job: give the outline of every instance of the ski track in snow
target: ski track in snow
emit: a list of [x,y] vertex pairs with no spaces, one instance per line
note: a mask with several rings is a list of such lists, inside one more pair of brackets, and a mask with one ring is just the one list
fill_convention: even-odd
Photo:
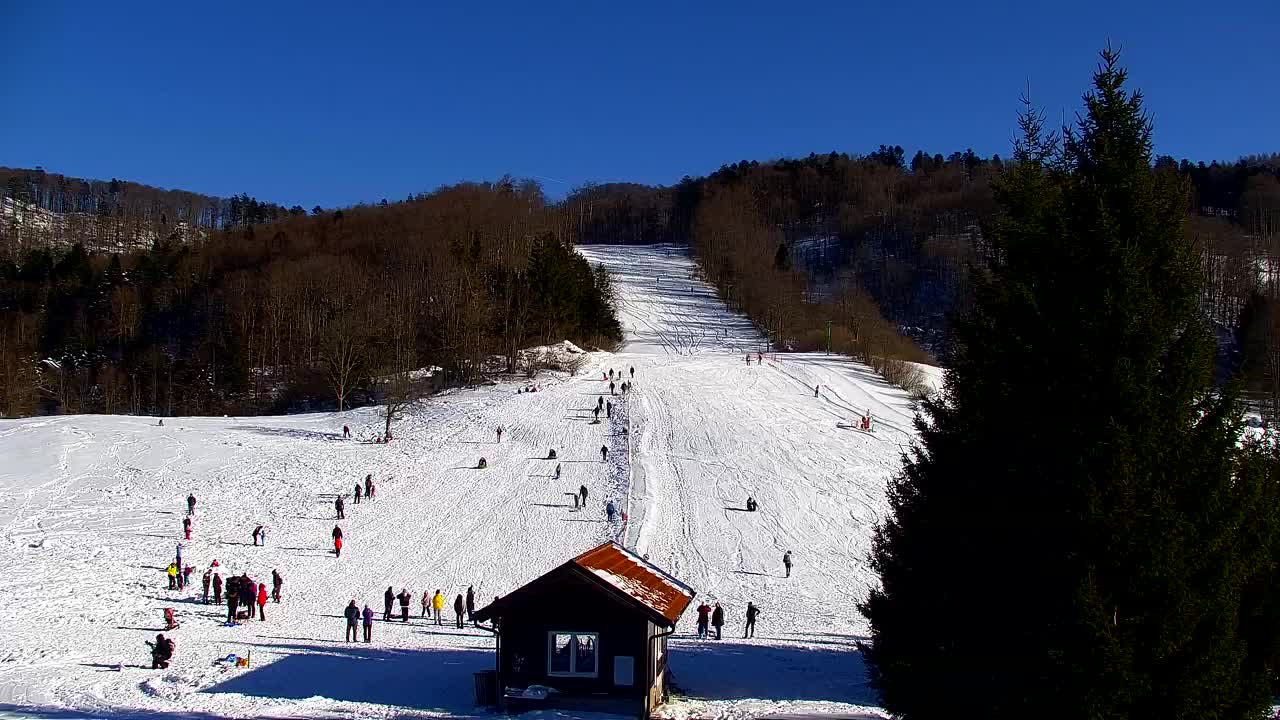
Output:
[[[588,246],[578,250],[613,273],[626,343],[618,353],[594,353],[577,378],[560,374],[539,379],[541,393],[516,394],[523,380],[443,393],[412,408],[388,446],[341,439],[344,423],[361,439],[379,430],[378,408],[280,417],[167,419],[115,416],[44,417],[0,422],[0,601],[13,614],[0,649],[0,713],[123,718],[169,714],[216,717],[464,717],[490,714],[473,706],[471,673],[492,667],[493,638],[474,628],[435,627],[418,618],[422,592],[442,589],[449,602],[472,584],[480,606],[608,538],[620,539],[697,590],[695,603],[721,601],[727,613],[724,641],[694,639],[695,611],[688,609],[672,642],[671,664],[680,695],[659,713],[671,718],[756,717],[773,712],[879,714],[853,643],[867,631],[854,606],[876,579],[866,564],[872,528],[885,511],[884,488],[912,437],[910,400],[861,365],[821,354],[787,355],[747,366],[743,355],[763,347],[751,322],[727,311],[681,247]],[[225,608],[199,603],[200,575],[215,557],[226,575],[243,572],[268,585],[272,568],[284,575],[283,604],[268,603],[266,621],[224,628]],[[189,491],[198,498],[193,537],[184,550],[195,590],[169,592],[163,570],[173,556]],[[635,386],[611,420],[591,423],[591,409],[608,388],[600,373],[636,368]],[[175,661],[168,670],[151,671],[144,642],[160,630],[164,606],[178,612]],[[377,613],[372,645],[343,643],[342,609],[352,597]],[[410,623],[380,622],[386,586],[414,593]],[[347,494],[343,557],[330,553],[334,493]],[[748,599],[762,607],[755,640],[741,640],[742,611]],[[373,473],[378,497],[356,505],[350,493],[366,473]],[[603,505],[610,498],[630,513],[630,526],[605,523]],[[250,669],[218,667],[215,658],[252,651]],[[877,424],[873,435],[848,428],[869,408]],[[589,506],[575,511],[569,494],[583,483],[589,488]],[[253,548],[249,534],[257,523],[269,526],[268,545]],[[785,579],[780,557],[789,548],[795,556],[794,576]],[[556,448],[564,476],[555,482],[547,450]],[[759,513],[742,512],[748,494],[759,501]],[[609,445],[609,462],[600,462],[600,445]],[[490,467],[473,469],[482,454]]]

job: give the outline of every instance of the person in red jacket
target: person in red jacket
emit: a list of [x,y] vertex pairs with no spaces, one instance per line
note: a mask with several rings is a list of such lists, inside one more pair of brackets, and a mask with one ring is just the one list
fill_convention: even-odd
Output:
[[184,536],[185,540],[191,540],[191,521],[189,517],[183,519],[183,526]]
[[698,616],[697,623],[697,634],[700,639],[706,639],[709,621],[712,610],[705,602],[698,606],[697,611]]
[[332,533],[335,551],[336,556],[340,557],[340,555],[343,543],[343,534],[341,528],[336,525]]
[[259,610],[259,616],[260,620],[265,621],[264,607],[268,599],[268,594],[264,583],[258,585],[257,602]]

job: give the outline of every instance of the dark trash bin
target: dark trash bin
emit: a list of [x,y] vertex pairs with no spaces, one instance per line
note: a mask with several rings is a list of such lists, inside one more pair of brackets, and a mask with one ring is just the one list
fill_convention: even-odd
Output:
[[497,677],[495,670],[488,670],[474,673],[475,699],[478,706],[492,706],[497,705],[498,698]]

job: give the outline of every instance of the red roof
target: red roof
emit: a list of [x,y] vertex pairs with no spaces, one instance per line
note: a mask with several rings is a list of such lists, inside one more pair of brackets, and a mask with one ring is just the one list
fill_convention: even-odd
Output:
[[573,559],[571,563],[609,584],[656,612],[674,625],[695,594],[691,588],[652,564],[615,543],[609,542],[586,552]]

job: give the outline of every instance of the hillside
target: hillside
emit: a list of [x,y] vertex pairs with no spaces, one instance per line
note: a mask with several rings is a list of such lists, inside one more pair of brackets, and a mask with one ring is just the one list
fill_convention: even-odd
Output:
[[[579,375],[542,377],[537,394],[522,393],[524,379],[447,392],[414,407],[389,446],[359,442],[381,427],[376,409],[276,417],[155,419],[103,415],[0,421],[1,604],[16,609],[40,602],[40,612],[12,628],[0,668],[0,711],[90,713],[96,717],[125,717],[151,712],[242,716],[471,717],[470,673],[491,666],[493,640],[486,632],[429,627],[422,621],[375,624],[372,646],[343,647],[340,611],[351,597],[376,608],[387,585],[415,593],[441,588],[450,599],[473,584],[480,599],[503,594],[606,537],[617,537],[727,609],[726,639],[718,642],[693,639],[693,612],[682,617],[670,660],[681,696],[663,712],[672,717],[736,717],[782,711],[858,713],[874,701],[852,643],[866,630],[853,604],[876,579],[864,563],[871,527],[883,510],[883,489],[910,438],[911,401],[860,365],[820,354],[786,355],[747,365],[743,358],[763,343],[750,324],[726,310],[679,247],[583,249],[612,273],[626,343],[615,353],[592,353]],[[217,558],[221,568],[266,580],[274,567],[285,577],[283,603],[267,605],[267,621],[223,628],[218,610],[199,603],[194,592],[166,591],[163,570],[181,536],[182,499],[191,491],[198,499],[194,535],[183,555],[199,572]],[[368,472],[378,484],[375,501],[346,505],[346,547],[340,559],[328,552],[334,494],[349,491]],[[178,610],[177,660],[167,672],[139,669],[166,606]],[[589,410],[608,389],[601,373],[635,367],[635,385],[609,423],[591,424]],[[763,607],[757,638],[741,641],[742,608],[749,599]],[[601,509],[606,498],[620,502],[629,523],[606,524]],[[249,670],[215,666],[214,658],[253,651]],[[576,512],[566,495],[582,483],[590,489],[590,505]],[[873,435],[848,427],[868,409],[876,421]],[[263,522],[270,528],[266,547],[252,547],[249,532]],[[779,558],[788,549],[796,555],[795,573],[786,579]],[[557,448],[564,475],[556,483],[546,449]],[[760,503],[757,514],[739,511],[749,494]],[[602,442],[611,447],[608,464],[598,460]],[[356,441],[341,438],[342,425],[350,425]],[[489,469],[472,469],[483,454]]]

